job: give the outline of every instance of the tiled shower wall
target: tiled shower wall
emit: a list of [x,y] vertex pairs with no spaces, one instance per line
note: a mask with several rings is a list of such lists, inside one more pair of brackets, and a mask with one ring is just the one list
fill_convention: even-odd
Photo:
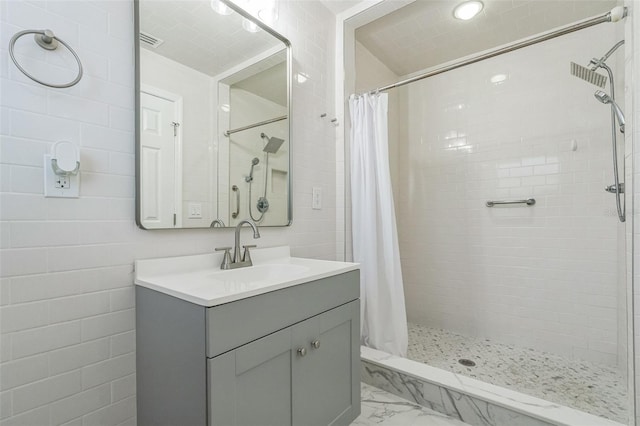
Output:
[[[609,109],[592,98],[596,87],[569,74],[569,62],[587,63],[590,58],[602,56],[622,35],[623,26],[601,25],[440,75],[401,88],[400,117],[407,117],[401,132],[398,162],[400,174],[397,196],[400,247],[409,320],[466,334],[482,336],[567,356],[614,365],[618,363],[618,287],[617,272],[618,224],[613,195],[602,190],[611,183],[611,154]],[[485,207],[486,200],[505,200],[535,198],[535,206]]]
[[[133,273],[133,259],[209,252],[232,241],[232,230],[141,231],[134,224],[134,128],[133,10],[132,1],[11,1],[0,1],[1,150],[0,155],[0,423],[4,424],[135,424],[135,371]],[[293,72],[304,72],[308,78],[304,84],[293,83],[294,223],[290,228],[262,229],[259,246],[291,245],[294,255],[335,260],[335,146],[332,126],[318,117],[333,106],[334,16],[318,2],[281,1],[277,29],[293,43]],[[46,89],[23,76],[9,61],[7,49],[10,37],[19,30],[48,27],[77,50],[85,67],[85,76],[76,87],[62,90]],[[69,140],[81,149],[81,195],[79,199],[43,198],[43,154],[58,140]],[[61,81],[74,74],[74,64],[33,46],[32,38],[24,37],[15,49],[20,60],[40,77]],[[323,187],[323,210],[311,210],[311,187]]]

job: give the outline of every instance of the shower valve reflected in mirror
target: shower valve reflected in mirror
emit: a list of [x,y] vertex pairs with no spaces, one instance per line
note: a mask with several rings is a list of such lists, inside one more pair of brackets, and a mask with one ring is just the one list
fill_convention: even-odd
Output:
[[[137,115],[137,224],[146,229],[235,227],[240,220],[252,218],[259,226],[288,226],[291,221],[290,162],[290,44],[286,39],[227,0],[214,2],[231,13],[222,14],[207,0],[166,1],[136,0],[136,28],[139,44],[136,49]],[[250,32],[243,30],[243,23],[247,19],[262,31]]]
[[251,195],[252,194],[253,172],[254,167],[259,161],[257,157],[252,160],[250,175],[245,179],[249,184],[249,198],[248,200],[250,217],[256,222],[260,223],[264,219],[264,215],[269,209],[270,204],[267,198],[267,194],[269,166],[269,154],[276,154],[284,142],[284,139],[273,137],[268,137],[265,133],[261,133],[261,138],[266,141],[266,143],[263,149],[266,158],[265,173],[266,173],[263,186],[264,190],[263,195],[259,197],[256,203],[256,208],[260,215],[254,216],[252,203],[253,199]]

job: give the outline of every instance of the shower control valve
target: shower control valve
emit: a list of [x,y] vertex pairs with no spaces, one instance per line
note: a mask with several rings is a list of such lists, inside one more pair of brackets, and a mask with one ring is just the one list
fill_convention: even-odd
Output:
[[257,210],[261,213],[262,213],[266,212],[269,208],[269,202],[267,198],[265,197],[260,197],[257,202],[256,207],[257,205]]
[[[605,186],[605,191],[609,192],[610,193],[618,193],[618,187],[614,184],[606,187]],[[624,193],[624,183],[620,183],[619,192],[620,194]]]

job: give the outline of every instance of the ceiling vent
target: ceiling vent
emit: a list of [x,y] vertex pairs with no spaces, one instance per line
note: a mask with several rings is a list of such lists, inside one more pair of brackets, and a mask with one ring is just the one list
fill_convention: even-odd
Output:
[[141,42],[150,47],[155,48],[159,47],[164,41],[148,33],[147,33],[140,31],[139,38]]

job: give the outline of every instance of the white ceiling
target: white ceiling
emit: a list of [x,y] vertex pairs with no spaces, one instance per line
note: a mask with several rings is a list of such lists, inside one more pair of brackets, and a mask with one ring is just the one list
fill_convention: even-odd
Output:
[[454,18],[452,14],[453,7],[462,1],[459,0],[418,0],[413,3],[357,29],[355,38],[399,76],[403,76],[481,51],[495,47],[570,23],[609,11],[617,4],[617,0],[484,0],[485,8],[478,16],[469,21],[461,21]]
[[282,106],[287,106],[287,85],[286,74],[287,76],[286,62],[280,62],[280,63],[263,71],[258,74],[254,74],[249,77],[244,79],[232,86],[239,88],[276,103]]
[[341,0],[320,0],[321,3],[336,15],[348,9],[361,2],[362,0],[349,1]]
[[188,0],[174,1],[140,0],[140,30],[165,41],[157,49],[149,48],[142,42],[142,47],[211,76],[215,76],[234,66],[246,61],[275,46],[285,46],[280,40],[263,31],[252,33],[245,31],[241,25],[242,17],[235,13],[224,17],[211,9],[209,0]]

